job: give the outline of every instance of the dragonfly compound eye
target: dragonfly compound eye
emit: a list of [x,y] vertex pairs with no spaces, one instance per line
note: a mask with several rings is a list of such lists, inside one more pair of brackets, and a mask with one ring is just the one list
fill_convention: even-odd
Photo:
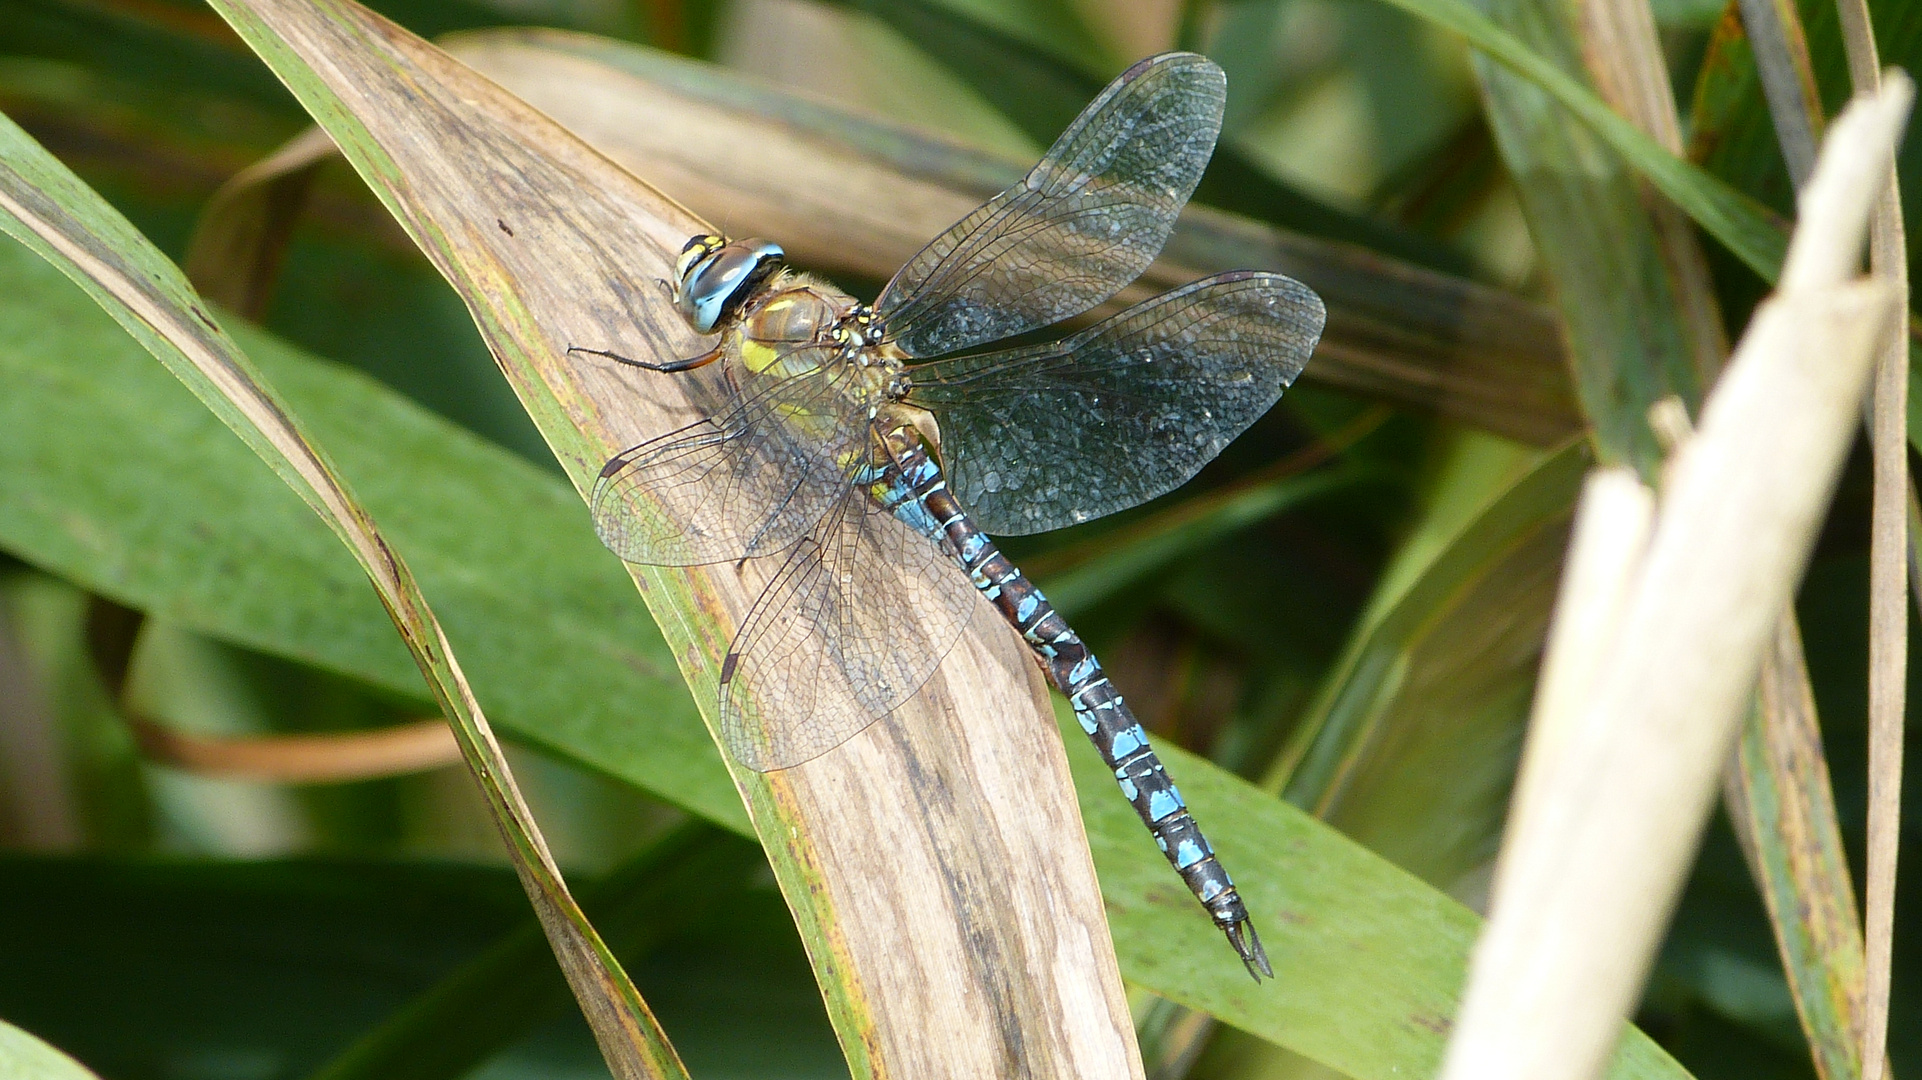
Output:
[[698,333],[712,333],[725,315],[739,307],[756,287],[779,268],[784,256],[783,249],[768,241],[754,239],[726,241],[716,235],[693,238],[683,252],[677,267],[678,278],[674,290],[675,308]]

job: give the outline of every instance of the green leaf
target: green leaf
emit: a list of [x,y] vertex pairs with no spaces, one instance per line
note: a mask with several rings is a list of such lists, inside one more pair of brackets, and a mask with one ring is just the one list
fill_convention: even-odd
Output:
[[359,562],[420,669],[457,740],[572,987],[598,1034],[610,1067],[622,1080],[682,1076],[684,1070],[633,987],[574,903],[513,782],[510,771],[443,632],[402,558],[390,547],[327,458],[303,433],[283,402],[265,385],[180,272],[121,216],[13,123],[0,116],[0,227],[76,282],[257,455],[321,518]]
[[[515,982],[503,1003],[528,1004],[528,984],[552,996],[550,1012],[482,1009],[412,1033],[445,1042],[418,1049],[425,1060],[477,1051],[487,1058],[480,1075],[511,1080],[606,1074],[588,1030],[568,1006],[565,986],[536,928],[531,949],[517,950],[532,924],[521,889],[507,868],[424,860],[313,858],[233,862],[6,855],[0,864],[0,1016],[52,1039],[113,1080],[292,1080],[329,1063],[364,1035],[418,1019],[415,1006],[450,989],[474,989],[477,970]],[[616,872],[582,887],[611,933],[612,942],[700,1075],[847,1078],[804,954],[778,894],[759,880],[743,886],[739,867],[766,864],[749,841],[711,838],[680,865],[722,872],[709,888],[675,876],[671,895]],[[673,924],[662,934],[647,925],[655,917]]]
[[[1264,937],[1278,977],[1271,987],[1206,979],[1213,928],[1186,915],[1187,895],[1155,870],[1152,844],[1125,804],[1102,791],[1113,779],[1092,749],[1077,746],[1071,754],[1093,851],[1101,871],[1125,978],[1360,1080],[1433,1075],[1438,1069],[1469,953],[1481,923],[1467,908],[1285,802],[1260,796],[1252,786],[1176,748],[1161,753],[1227,865],[1237,867],[1237,882]],[[1630,1028],[1608,1075],[1613,1080],[1689,1075],[1645,1035]],[[1058,710],[1065,738],[1078,731],[1064,703]]]
[[1610,148],[1746,264],[1767,280],[1774,281],[1786,248],[1786,234],[1753,200],[1706,172],[1669,153],[1565,71],[1463,0],[1382,0],[1459,35],[1490,59],[1531,83],[1571,112]]
[[[291,491],[81,293],[21,247],[0,245],[0,376],[13,391],[0,397],[0,545],[103,595],[241,645],[327,668],[418,699],[427,689],[353,560]],[[236,339],[326,446],[430,593],[483,703],[517,737],[621,777],[745,833],[747,820],[654,624],[596,538],[578,499],[561,480],[441,419],[364,375],[307,356],[264,333],[236,324]]]
[[[1667,207],[1653,204],[1627,162],[1607,152],[1591,129],[1569,122],[1569,111],[1522,77],[1482,60],[1478,63],[1490,124],[1528,216],[1531,233],[1561,311],[1580,398],[1593,429],[1598,455],[1604,463],[1626,463],[1650,477],[1664,456],[1647,418],[1650,406],[1669,395],[1697,405],[1727,351],[1705,278],[1683,270],[1702,265],[1693,236]],[[1530,0],[1487,0],[1481,5],[1546,55],[1555,58],[1568,79],[1586,79],[1575,16],[1559,7]],[[1707,303],[1706,320],[1689,318]]]
[[[486,951],[407,1002],[308,1078],[315,1080],[456,1080],[560,1011],[569,1001],[566,985],[554,967],[540,924],[530,917],[489,946]],[[758,847],[701,822],[677,829],[582,893],[582,904],[617,955],[628,965],[702,919],[710,902],[742,889],[751,875],[766,868]]]
[[[1711,41],[1694,89],[1690,131],[1690,154],[1708,172],[1785,217],[1794,213],[1793,190],[1775,135],[1750,47],[1732,20]],[[1831,116],[1849,99],[1850,84],[1835,5],[1817,0],[1797,0],[1823,108]],[[1913,72],[1922,70],[1922,10],[1910,4],[1876,4],[1869,7],[1881,63]],[[1910,137],[1897,148],[1897,166],[1905,218],[1915,220],[1922,208],[1922,140]],[[1922,237],[1909,238],[1911,277],[1922,249]]]
[[1429,883],[1448,890],[1488,863],[1499,839],[1576,494],[1590,457],[1579,442],[1537,459],[1494,444],[1459,449],[1427,519],[1384,575],[1370,610],[1304,720],[1293,751],[1279,762],[1268,778],[1292,800]]
[[[18,246],[0,246],[0,378],[19,390],[0,399],[0,546],[97,590],[247,646],[321,665],[403,693],[421,693],[417,677],[352,562],[286,488],[75,288]],[[585,512],[564,482],[480,441],[366,378],[246,331],[240,338],[320,439],[340,448],[340,463],[437,598],[478,693],[501,728],[747,833],[738,798],[643,611],[593,537]],[[1075,727],[1068,734],[1081,806],[1128,977],[1282,1044],[1351,1061],[1356,1080],[1390,1080],[1437,1059],[1475,923],[1468,911],[1362,848],[1197,759],[1171,763],[1208,827],[1246,854],[1237,880],[1264,897],[1263,931],[1287,936],[1287,977],[1256,996],[1185,894]],[[1378,1047],[1339,1051],[1353,1025],[1394,1036]],[[1626,1076],[1682,1076],[1646,1050]],[[1331,982],[1346,998],[1296,990]],[[1437,1011],[1410,1016],[1410,1001]]]

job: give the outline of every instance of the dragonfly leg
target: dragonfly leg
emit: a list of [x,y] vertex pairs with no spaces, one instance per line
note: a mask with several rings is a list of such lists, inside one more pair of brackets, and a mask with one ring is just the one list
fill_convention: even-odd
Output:
[[643,361],[609,351],[573,346],[567,348],[568,355],[579,354],[597,356],[654,372],[675,373],[696,369],[713,362],[722,356],[722,346],[694,357],[664,362]]

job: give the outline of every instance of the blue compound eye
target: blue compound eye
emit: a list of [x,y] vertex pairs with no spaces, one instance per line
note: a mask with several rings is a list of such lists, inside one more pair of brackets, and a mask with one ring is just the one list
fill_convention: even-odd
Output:
[[678,280],[674,292],[675,308],[698,333],[711,334],[727,313],[738,308],[780,265],[785,253],[778,245],[757,238],[728,242],[717,236],[698,236],[689,241],[677,265]]

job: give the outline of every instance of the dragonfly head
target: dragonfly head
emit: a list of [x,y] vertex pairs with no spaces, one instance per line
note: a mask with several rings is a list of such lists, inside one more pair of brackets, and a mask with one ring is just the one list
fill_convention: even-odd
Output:
[[724,316],[741,305],[757,286],[780,268],[784,255],[783,249],[771,242],[757,239],[729,240],[719,235],[698,235],[689,240],[677,261],[673,300],[677,311],[698,333],[711,334]]

